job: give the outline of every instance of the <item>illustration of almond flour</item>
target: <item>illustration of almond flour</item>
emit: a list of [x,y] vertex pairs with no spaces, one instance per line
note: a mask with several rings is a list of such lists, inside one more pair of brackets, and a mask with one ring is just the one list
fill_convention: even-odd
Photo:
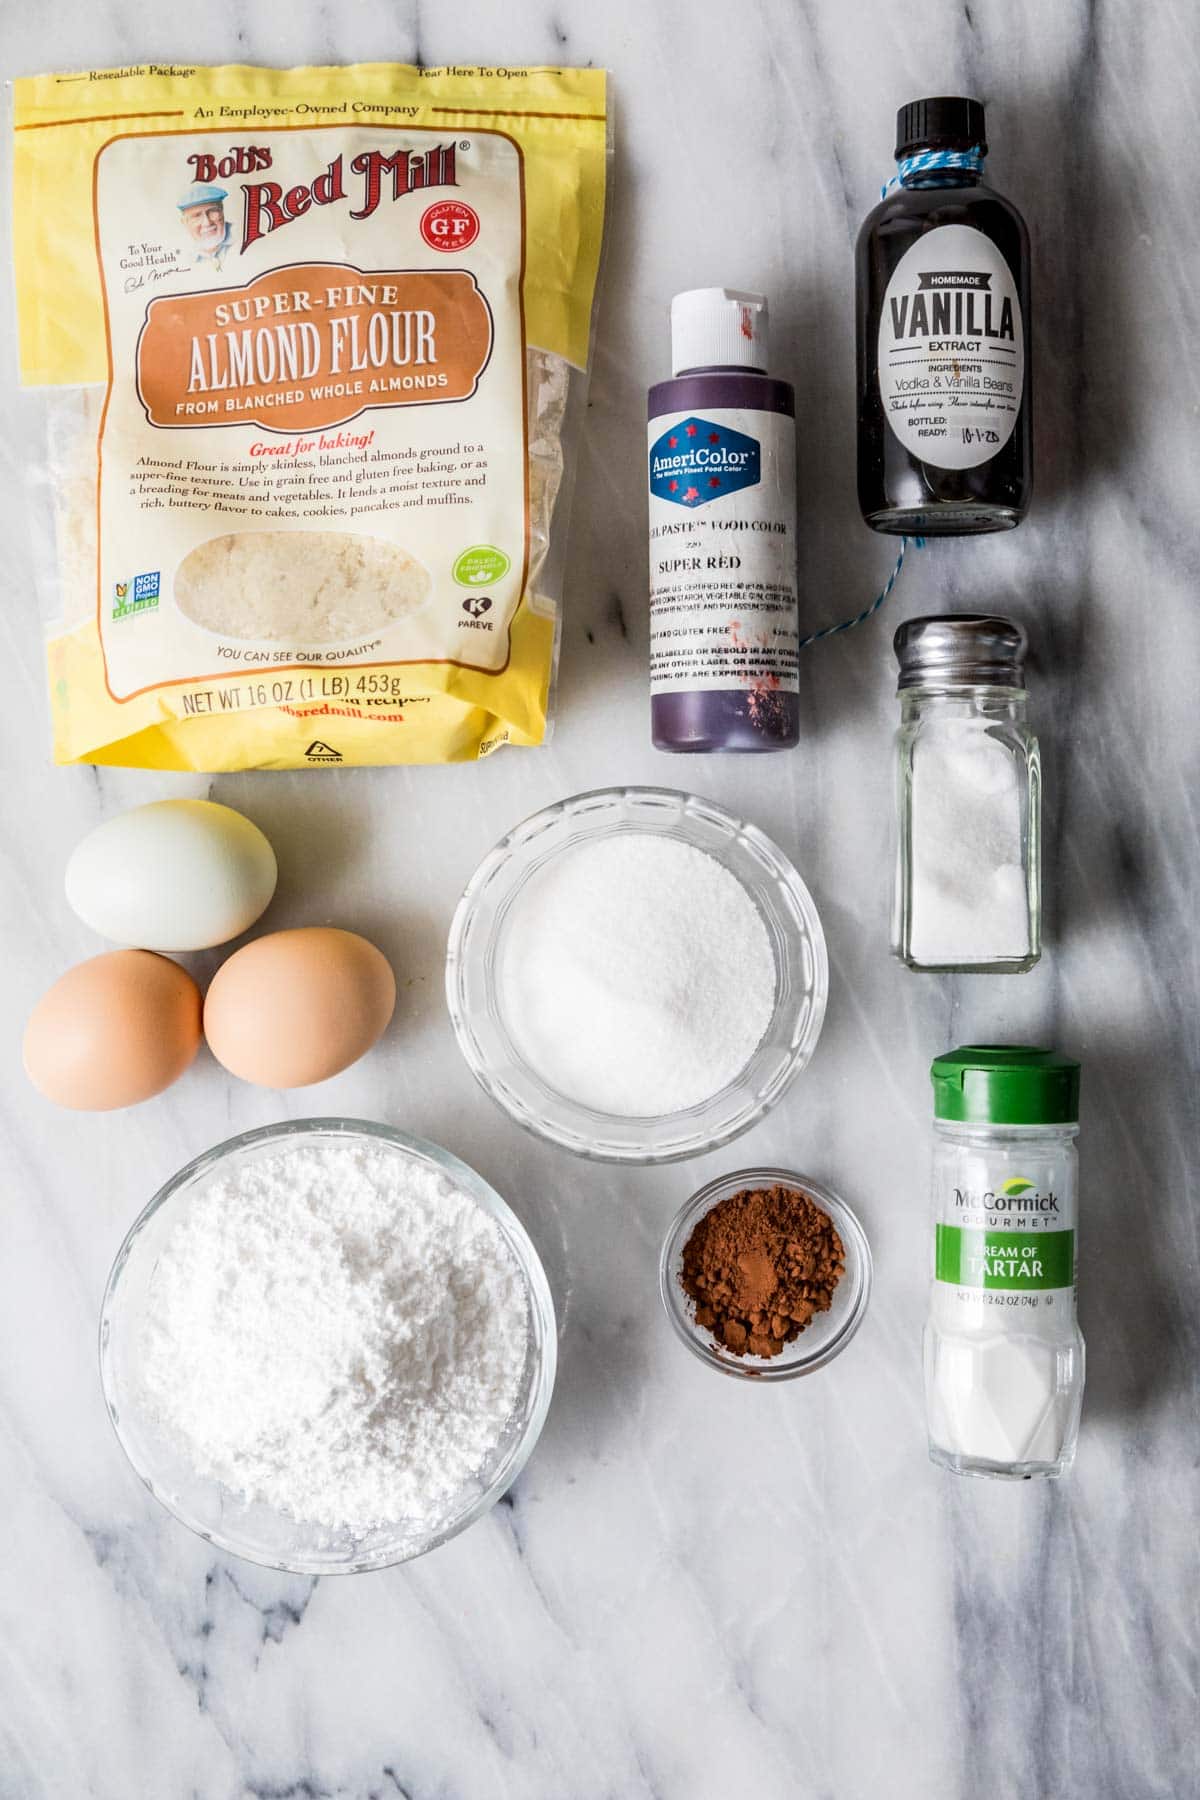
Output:
[[382,630],[410,615],[427,601],[432,587],[428,570],[398,547],[384,540],[342,532],[247,532],[217,537],[189,552],[175,575],[174,599],[181,614],[210,632],[225,636],[301,646],[340,643]]

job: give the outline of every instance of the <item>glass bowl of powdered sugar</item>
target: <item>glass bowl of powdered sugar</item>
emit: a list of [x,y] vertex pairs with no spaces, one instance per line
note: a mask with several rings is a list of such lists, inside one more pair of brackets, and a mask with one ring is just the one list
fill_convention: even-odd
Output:
[[313,1574],[355,1573],[408,1560],[454,1537],[488,1511],[515,1480],[538,1439],[554,1385],[556,1338],[553,1304],[539,1256],[511,1209],[477,1173],[436,1145],[369,1122],[316,1118],[253,1130],[214,1148],[181,1170],[142,1211],[119,1250],[103,1299],[100,1335],[101,1374],[109,1412],[121,1445],[143,1483],[176,1517],[219,1548],[281,1570]]
[[823,930],[808,888],[773,840],[709,800],[673,790],[635,787],[583,793],[544,809],[515,828],[485,857],[466,889],[453,920],[447,958],[447,997],[460,1049],[479,1083],[516,1121],[554,1144],[588,1157],[644,1165],[694,1156],[731,1141],[773,1107],[812,1055],[824,1019],[828,974]]

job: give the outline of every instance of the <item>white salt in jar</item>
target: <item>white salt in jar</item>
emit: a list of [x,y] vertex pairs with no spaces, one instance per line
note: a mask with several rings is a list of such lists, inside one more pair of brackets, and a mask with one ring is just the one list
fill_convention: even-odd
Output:
[[956,615],[913,619],[899,627],[893,642],[900,668],[901,725],[897,737],[897,845],[892,937],[893,954],[916,970],[1013,973],[1031,969],[1040,957],[1040,763],[1037,739],[1028,728],[1024,668],[1026,637],[1021,627],[996,616]]

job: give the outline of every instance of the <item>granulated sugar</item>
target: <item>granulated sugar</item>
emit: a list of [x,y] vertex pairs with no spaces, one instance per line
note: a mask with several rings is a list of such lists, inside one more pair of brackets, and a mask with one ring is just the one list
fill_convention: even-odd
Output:
[[159,1256],[149,1287],[142,1342],[143,1404],[199,1473],[297,1518],[359,1537],[379,1525],[403,1522],[417,1532],[438,1526],[462,1485],[477,1476],[500,1441],[520,1395],[530,1326],[523,1277],[497,1223],[444,1175],[387,1143],[310,1139],[230,1169],[190,1196]]
[[676,839],[648,832],[625,832],[580,843],[549,861],[519,892],[502,950],[500,986],[506,1024],[521,1055],[549,1086],[582,1105],[624,1117],[673,1113],[708,1100],[736,1078],[752,1057],[773,1016],[776,987],[774,957],[764,920],[741,882],[712,856]]

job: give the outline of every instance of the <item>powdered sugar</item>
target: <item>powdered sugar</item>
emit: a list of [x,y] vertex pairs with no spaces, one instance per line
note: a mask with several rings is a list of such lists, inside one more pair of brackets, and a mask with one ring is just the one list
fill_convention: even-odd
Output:
[[519,893],[503,946],[500,979],[506,1023],[521,1054],[552,1088],[581,1104],[622,1117],[671,1114],[708,1100],[736,1078],[749,1061],[771,1022],[776,992],[775,961],[764,920],[741,882],[713,856],[679,840],[651,832],[623,832],[582,842],[548,861]]
[[141,1347],[143,1405],[199,1473],[294,1517],[358,1537],[381,1525],[403,1522],[416,1533],[437,1528],[465,1484],[477,1477],[500,1442],[520,1396],[530,1334],[524,1278],[497,1222],[443,1173],[386,1141],[310,1139],[234,1165],[190,1196],[158,1258],[149,1286]]

